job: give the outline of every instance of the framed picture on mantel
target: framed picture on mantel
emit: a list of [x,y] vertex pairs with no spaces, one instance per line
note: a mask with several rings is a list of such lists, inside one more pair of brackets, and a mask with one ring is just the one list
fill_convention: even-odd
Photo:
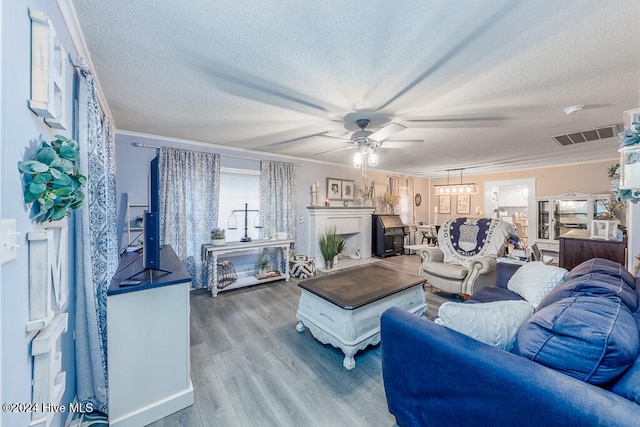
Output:
[[354,181],[350,180],[343,180],[342,183],[342,200],[351,201],[355,200],[354,199],[355,187]]
[[342,180],[333,178],[327,178],[327,199],[332,200],[342,200]]

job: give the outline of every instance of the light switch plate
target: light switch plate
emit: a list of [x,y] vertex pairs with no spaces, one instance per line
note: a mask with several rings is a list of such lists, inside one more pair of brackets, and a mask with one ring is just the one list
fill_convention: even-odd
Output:
[[17,225],[16,219],[2,219],[0,222],[0,265],[16,259],[17,253],[17,249],[19,246],[17,243],[17,237],[19,234],[16,229]]

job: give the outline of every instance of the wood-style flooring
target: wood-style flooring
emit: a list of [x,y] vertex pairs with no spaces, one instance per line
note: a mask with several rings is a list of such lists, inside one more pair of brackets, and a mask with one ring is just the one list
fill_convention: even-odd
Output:
[[[396,420],[388,413],[383,387],[379,346],[371,347],[357,353],[355,370],[348,371],[342,367],[343,355],[339,349],[319,343],[306,329],[302,334],[296,331],[296,313],[300,290],[295,279],[288,282],[280,281],[221,293],[214,299],[204,289],[191,292],[191,376],[195,391],[195,404],[154,423],[152,427],[266,426],[368,426],[393,426]],[[415,274],[419,261],[418,255],[404,255],[386,258],[378,262]],[[435,316],[441,303],[454,298],[425,285],[428,307],[427,317]]]

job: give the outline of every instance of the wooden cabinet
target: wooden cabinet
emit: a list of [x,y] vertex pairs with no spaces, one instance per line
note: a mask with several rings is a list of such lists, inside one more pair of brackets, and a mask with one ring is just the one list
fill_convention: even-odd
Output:
[[573,230],[559,237],[559,266],[570,270],[581,263],[593,258],[602,258],[611,260],[626,265],[626,241],[606,240],[590,238],[590,232],[586,230]]
[[170,246],[161,246],[161,265],[172,273],[149,270],[148,275],[138,286],[119,286],[122,280],[141,268],[142,258],[136,253],[125,254],[107,292],[107,326],[109,398],[109,426],[145,426],[194,403],[194,392],[190,377],[190,277]]

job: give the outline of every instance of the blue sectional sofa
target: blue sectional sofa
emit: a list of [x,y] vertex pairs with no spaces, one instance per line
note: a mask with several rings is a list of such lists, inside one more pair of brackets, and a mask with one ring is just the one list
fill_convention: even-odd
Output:
[[[397,308],[390,308],[381,316],[381,353],[384,385],[389,410],[400,426],[532,426],[561,425],[584,426],[640,426],[640,311],[637,304],[640,299],[640,278],[635,278],[619,264],[600,259],[592,259],[574,268],[563,283],[546,295],[538,305],[534,314],[520,326],[513,349],[509,352],[488,345],[425,318],[413,315]],[[498,283],[473,296],[476,303],[521,298],[505,287],[512,271],[498,270]]]

